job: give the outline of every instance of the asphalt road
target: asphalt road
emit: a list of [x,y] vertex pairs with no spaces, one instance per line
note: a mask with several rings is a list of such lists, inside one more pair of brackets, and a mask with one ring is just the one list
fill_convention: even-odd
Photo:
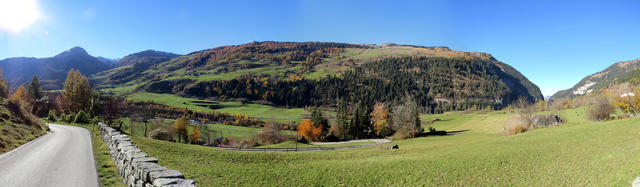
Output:
[[93,156],[90,132],[83,128],[70,126],[52,124],[48,124],[51,130],[51,132],[0,156],[0,186],[22,187],[41,186],[88,187],[99,186],[95,163]]

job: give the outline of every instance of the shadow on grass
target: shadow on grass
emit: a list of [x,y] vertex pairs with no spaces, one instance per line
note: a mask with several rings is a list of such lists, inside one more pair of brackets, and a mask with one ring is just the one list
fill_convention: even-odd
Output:
[[417,136],[418,137],[438,136],[447,136],[459,134],[470,130],[466,129],[465,130],[451,131],[432,131],[424,132]]

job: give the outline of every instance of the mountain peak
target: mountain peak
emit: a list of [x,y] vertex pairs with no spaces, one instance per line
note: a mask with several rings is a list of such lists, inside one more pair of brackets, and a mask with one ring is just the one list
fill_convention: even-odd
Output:
[[86,56],[90,55],[86,52],[86,50],[81,47],[77,46],[56,55],[56,57],[62,57],[72,55],[79,55]]

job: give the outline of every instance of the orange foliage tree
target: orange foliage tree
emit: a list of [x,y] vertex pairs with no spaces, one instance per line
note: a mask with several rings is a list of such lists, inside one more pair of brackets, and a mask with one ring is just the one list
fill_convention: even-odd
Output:
[[311,120],[303,120],[298,126],[297,128],[300,135],[304,137],[308,140],[315,140],[319,138],[322,135],[323,131],[322,132],[323,126],[321,125],[317,127],[315,126]]
[[200,136],[199,129],[198,125],[195,125],[193,128],[192,132],[189,136],[190,142],[195,143],[200,139]]

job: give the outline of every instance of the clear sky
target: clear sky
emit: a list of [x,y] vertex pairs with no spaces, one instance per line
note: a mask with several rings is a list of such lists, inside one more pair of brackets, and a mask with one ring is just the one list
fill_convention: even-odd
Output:
[[[195,0],[184,1],[162,0],[0,0],[0,59],[17,56],[44,57],[52,56],[74,46],[82,46],[92,55],[116,58],[147,49],[152,49],[184,54],[195,51],[225,45],[234,45],[254,41],[327,41],[353,43],[394,43],[431,46],[447,46],[455,50],[488,52],[498,59],[515,67],[541,88],[544,95],[550,95],[559,90],[571,87],[583,77],[601,70],[615,62],[640,58],[640,1],[480,1],[406,1],[402,0],[384,1],[362,0],[251,1],[235,0],[231,1]],[[19,2],[19,7],[32,7],[21,2],[34,1],[35,13],[17,8],[6,8]]]

